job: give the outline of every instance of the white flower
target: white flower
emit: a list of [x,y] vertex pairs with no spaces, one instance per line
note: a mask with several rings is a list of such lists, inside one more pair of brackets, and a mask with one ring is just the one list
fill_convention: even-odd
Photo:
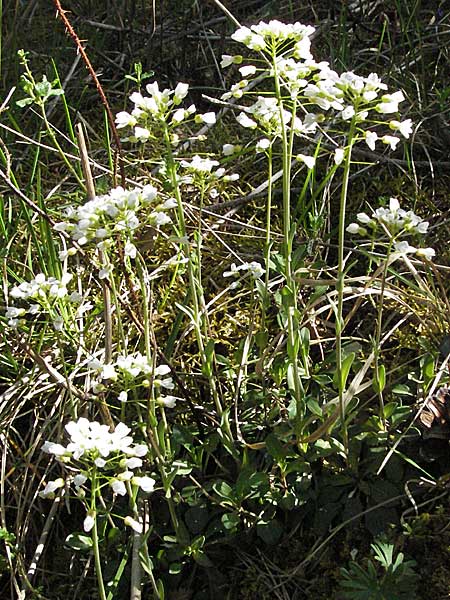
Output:
[[187,95],[189,89],[189,85],[185,83],[178,83],[174,91],[173,98],[174,105],[175,104],[179,104]]
[[343,120],[348,120],[352,118],[354,116],[355,112],[353,106],[348,106],[341,112],[341,116]]
[[242,77],[246,77],[250,75],[252,75],[256,73],[256,66],[252,65],[248,65],[239,68],[239,73],[240,71]]
[[49,481],[41,492],[38,493],[41,498],[48,498],[52,499],[55,495],[55,491],[63,487],[65,483],[64,479],[60,478],[53,481]]
[[86,533],[90,532],[94,526],[95,522],[95,512],[93,511],[89,511],[83,522],[83,528]]
[[412,119],[408,119],[402,122],[394,120],[390,121],[389,126],[392,130],[400,132],[402,136],[408,139],[413,131],[412,126]]
[[87,477],[84,475],[80,473],[74,477],[73,481],[75,488],[79,488],[80,487],[87,481]]
[[402,92],[398,91],[393,94],[387,94],[382,96],[381,101],[375,108],[379,113],[386,114],[398,112],[398,104],[406,99],[405,98]]
[[378,137],[377,133],[373,131],[367,130],[364,135],[365,135],[365,140],[368,147],[373,151],[375,150],[375,144]]
[[426,260],[430,260],[434,257],[436,253],[434,249],[432,248],[421,248],[417,249],[416,255],[425,258]]
[[132,480],[131,480],[133,484],[138,485],[144,492],[149,493],[154,491],[154,489],[156,482],[153,478],[146,476],[134,476]]
[[134,469],[142,466],[142,464],[143,464],[141,459],[136,457],[132,457],[128,459],[127,459],[125,463],[127,468],[130,469]]
[[180,164],[184,168],[202,173],[211,172],[212,168],[219,165],[218,161],[207,158],[202,158],[198,155],[194,155],[190,161],[182,160]]
[[212,125],[216,123],[216,113],[214,112],[208,112],[203,114],[196,117],[196,121],[197,121],[197,117],[199,122],[203,122],[203,123]]
[[395,213],[399,211],[400,209],[400,204],[398,199],[394,197],[391,197],[389,201],[389,210],[393,213]]
[[110,481],[110,485],[114,493],[117,495],[123,496],[126,495],[127,489],[126,491],[126,486],[124,482],[119,480],[120,479],[113,479]]
[[134,129],[134,138],[138,141],[144,142],[148,140],[150,138],[151,134],[150,130],[147,128],[136,126]]
[[244,58],[240,55],[233,55],[235,56],[228,55],[224,54],[226,55],[222,55],[222,59],[220,63],[221,68],[225,68],[233,64],[239,64],[242,62],[242,58]]
[[169,366],[170,365],[159,365],[159,367],[156,367],[154,375],[155,374],[156,376],[163,377],[164,375],[168,375],[170,373],[171,369]]
[[140,523],[135,519],[130,516],[126,516],[124,520],[124,524],[132,528],[135,532],[139,533],[139,534],[143,532],[143,527],[141,523]]
[[358,221],[363,224],[369,224],[373,222],[371,217],[370,217],[365,213],[358,213],[357,216]]
[[106,364],[104,365],[103,365],[101,373],[102,379],[108,379],[114,381],[116,381],[118,376],[113,364]]
[[125,246],[124,251],[125,255],[132,259],[136,258],[137,253],[137,249],[135,245],[129,241],[125,244]]
[[78,304],[82,302],[83,298],[83,297],[79,292],[75,291],[70,294],[69,299],[70,302],[76,303]]
[[416,253],[417,249],[413,246],[410,245],[409,242],[405,241],[399,241],[394,244],[394,249],[395,251],[400,253],[401,254],[412,254]]
[[237,268],[235,263],[232,263],[230,266],[230,271],[224,271],[223,273],[223,277],[226,278],[238,274],[238,268]]
[[135,444],[133,448],[133,455],[138,457],[142,457],[146,455],[148,452],[148,446],[144,444]]
[[99,279],[108,279],[113,270],[112,266],[110,265],[106,266],[99,270]]
[[313,58],[310,49],[311,45],[311,41],[309,37],[304,37],[304,38],[296,42],[294,46],[293,54],[296,59],[310,60]]
[[166,396],[160,396],[158,400],[159,403],[163,406],[167,408],[174,408],[176,404],[176,402],[181,399],[180,398],[170,395]]
[[310,169],[314,168],[316,160],[315,157],[307,155],[301,154],[296,155],[296,159],[302,162],[306,165],[308,169]]
[[244,112],[241,112],[236,118],[237,121],[242,127],[249,128],[253,129],[257,127],[257,123],[253,120],[248,117]]
[[121,391],[118,396],[118,400],[123,403],[127,401],[128,397],[127,391]]
[[244,26],[235,31],[231,36],[232,39],[245,45],[250,49],[259,51],[264,49],[266,45],[264,38],[247,27]]
[[223,277],[227,277],[232,276],[239,275],[239,271],[247,272],[255,279],[259,279],[265,272],[265,270],[258,261],[253,261],[249,263],[245,262],[238,266],[233,262],[230,267],[230,271],[226,271],[223,273]]
[[386,135],[381,137],[381,141],[385,144],[390,146],[392,150],[395,150],[397,146],[401,139],[394,136],[392,136]]
[[48,441],[46,441],[41,448],[43,452],[55,455],[57,457],[61,457],[67,455],[68,453],[66,448],[60,444],[55,443]]
[[118,113],[117,113],[115,121],[116,125],[118,129],[126,127],[133,127],[137,124],[137,119],[132,115],[127,112],[123,111]]
[[345,150],[342,148],[338,148],[335,150],[334,157],[334,161],[337,166],[339,166],[342,162],[344,159],[345,154]]
[[94,460],[94,464],[99,468],[103,468],[106,464],[106,461],[102,458],[98,458]]
[[23,315],[27,312],[24,308],[18,308],[13,306],[9,306],[11,307],[8,307],[4,315],[8,318],[13,319]]
[[238,146],[231,144],[224,144],[222,147],[222,152],[224,156],[229,156],[240,150],[240,146]]
[[62,331],[64,323],[64,321],[62,317],[60,316],[58,316],[54,319],[52,324],[56,332],[57,331]]
[[14,287],[9,293],[12,298],[25,300],[32,299],[39,301],[52,301],[57,298],[61,299],[68,295],[67,285],[73,276],[71,274],[65,273],[60,280],[53,277],[47,277],[43,274],[39,273],[29,282],[25,281]]
[[261,153],[268,149],[270,146],[270,140],[266,138],[261,138],[256,144],[255,149],[256,153]]
[[236,173],[232,174],[223,176],[223,181],[226,182],[230,182],[237,181],[240,177],[240,175]]
[[176,125],[177,124],[181,123],[186,117],[186,113],[185,109],[181,108],[179,108],[173,113],[172,118],[172,123]]
[[347,226],[346,231],[351,234],[355,234],[359,233],[362,228],[356,223],[352,223]]

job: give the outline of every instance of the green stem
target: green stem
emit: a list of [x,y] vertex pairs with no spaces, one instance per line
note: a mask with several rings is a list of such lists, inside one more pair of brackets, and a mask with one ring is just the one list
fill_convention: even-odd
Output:
[[342,376],[342,364],[343,360],[342,343],[342,338],[344,326],[343,317],[343,310],[345,269],[344,256],[345,232],[346,206],[351,163],[352,150],[354,142],[354,137],[356,129],[356,121],[353,117],[350,127],[348,138],[348,143],[345,156],[342,184],[340,199],[339,220],[338,243],[338,264],[337,281],[336,285],[338,298],[335,330],[336,336],[336,365],[338,385],[339,401],[339,409],[342,431],[343,443],[347,456],[348,454],[348,433],[345,418],[344,391],[344,382]]
[[381,286],[377,312],[376,336],[373,350],[374,354],[374,361],[375,379],[377,386],[377,391],[379,398],[380,417],[384,428],[386,428],[386,422],[384,414],[384,406],[383,391],[379,379],[379,363],[380,345],[382,329],[383,313],[384,298],[386,281],[389,264],[389,259],[394,241],[391,237],[387,251],[386,260],[383,269],[383,273],[381,279]]
[[[296,104],[295,99],[292,108],[292,119],[289,136],[283,117],[284,106],[277,66],[276,51],[272,57],[274,75],[275,91],[279,106],[282,143],[282,168],[283,172],[282,183],[283,209],[283,254],[285,265],[285,273],[286,286],[289,297],[289,305],[287,311],[287,321],[288,337],[287,344],[289,365],[292,369],[296,407],[296,420],[300,424],[304,411],[304,391],[298,363],[298,330],[299,326],[297,312],[297,295],[296,284],[292,272],[292,241],[291,204],[291,167],[294,136],[294,121],[296,114]],[[302,433],[297,431],[298,436]]]
[[228,440],[229,444],[226,446],[231,450],[233,441],[233,437],[229,423],[227,418],[224,418],[224,411],[220,399],[216,383],[206,352],[206,348],[203,337],[202,326],[203,319],[200,304],[201,300],[199,290],[201,283],[196,276],[194,263],[191,251],[191,246],[187,234],[183,205],[170,138],[169,130],[165,126],[164,133],[164,139],[166,147],[167,171],[169,175],[172,188],[177,204],[177,210],[179,233],[182,240],[182,246],[184,255],[187,260],[187,268],[189,281],[189,285],[192,301],[192,310],[193,324],[202,364],[204,366],[207,373],[209,387],[221,424],[221,431]]
[[95,567],[97,577],[99,596],[101,600],[107,600],[107,597],[104,584],[100,557],[99,542],[97,524],[96,502],[97,492],[97,482],[96,473],[94,469],[91,481],[92,490],[91,499],[91,510],[94,515],[94,524],[92,530],[93,551],[94,555]]

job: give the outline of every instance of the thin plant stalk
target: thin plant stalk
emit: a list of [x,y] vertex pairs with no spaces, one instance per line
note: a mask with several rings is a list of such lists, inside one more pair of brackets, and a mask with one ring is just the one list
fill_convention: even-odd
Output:
[[97,487],[97,481],[95,469],[94,469],[92,474],[91,483],[91,510],[94,514],[93,521],[92,536],[94,560],[95,562],[95,568],[97,577],[98,589],[100,600],[107,600],[103,577],[100,554],[97,521],[96,500],[98,492]]
[[335,332],[336,334],[336,366],[338,386],[339,402],[339,407],[342,435],[345,452],[348,456],[348,432],[345,417],[344,389],[345,385],[343,378],[342,365],[343,361],[342,340],[344,326],[343,317],[344,286],[345,274],[344,248],[345,240],[345,228],[346,206],[351,163],[352,151],[356,127],[356,121],[354,116],[349,127],[348,143],[344,159],[342,183],[340,198],[338,241],[338,260],[337,281],[336,285],[337,291],[337,302]]
[[[288,337],[287,344],[289,362],[292,369],[297,421],[301,421],[304,411],[304,392],[298,362],[298,326],[296,314],[297,310],[297,299],[296,284],[292,272],[292,234],[291,211],[291,168],[294,133],[292,125],[289,136],[283,117],[283,100],[277,68],[276,52],[272,57],[274,74],[275,91],[279,106],[282,138],[282,168],[283,172],[282,181],[283,211],[283,250],[285,278],[291,304],[288,309],[287,314]],[[296,102],[292,108],[292,121],[294,120],[296,111]]]
[[[175,160],[173,155],[169,131],[167,127],[164,130],[164,138],[166,149],[167,169],[175,198],[177,203],[177,210],[179,233],[182,240],[182,246],[184,255],[187,260],[187,267],[192,305],[192,320],[195,332],[201,360],[207,374],[209,387],[221,424],[221,431],[232,445],[233,437],[228,421],[225,417],[214,376],[210,367],[210,362],[208,359],[201,324],[203,320],[198,289],[200,284],[197,280],[191,254],[191,246],[187,234],[182,198],[177,176]],[[231,445],[226,446],[231,450]]]

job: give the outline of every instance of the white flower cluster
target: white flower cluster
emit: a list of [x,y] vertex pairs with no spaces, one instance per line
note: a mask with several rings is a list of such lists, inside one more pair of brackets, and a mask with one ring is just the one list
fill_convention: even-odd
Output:
[[[126,484],[138,487],[147,493],[153,492],[156,482],[153,478],[146,475],[135,474],[135,470],[143,466],[143,458],[148,454],[148,446],[144,444],[134,444],[133,437],[129,435],[131,430],[123,423],[119,423],[111,433],[109,426],[83,418],[70,422],[64,427],[71,438],[67,446],[47,441],[43,444],[42,451],[55,456],[58,461],[65,463],[76,462],[72,467],[78,469],[81,462],[81,468],[75,476],[71,475],[65,480],[61,478],[48,482],[39,495],[43,498],[53,498],[57,490],[68,484],[73,484],[78,496],[84,497],[82,487],[88,480],[91,469],[98,469],[108,481],[110,487],[115,495],[124,496],[129,491]],[[89,532],[94,525],[95,513],[89,511],[83,523],[84,531]]]
[[294,55],[298,58],[309,58],[310,37],[315,31],[314,27],[304,25],[298,22],[293,24],[285,24],[277,20],[271,20],[269,23],[261,22],[257,25],[252,25],[251,28],[245,27],[241,27],[231,35],[232,39],[238,42],[242,43],[250,49],[259,51],[264,50],[270,50],[289,40],[294,43]]
[[[38,314],[41,310],[47,311],[52,308],[57,300],[67,299],[69,301],[75,303],[79,303],[82,299],[77,292],[68,293],[67,284],[72,280],[73,274],[66,273],[59,279],[52,277],[46,277],[43,273],[39,273],[30,281],[25,281],[12,288],[9,293],[10,297],[16,300],[27,302],[34,301],[25,308],[11,305],[6,309],[5,315],[8,319],[8,327],[16,328],[23,323],[22,317],[26,314],[34,315]],[[54,324],[55,329],[61,330],[63,322],[62,317],[53,315],[55,317]]]
[[70,273],[64,274],[60,280],[53,277],[47,277],[42,272],[29,282],[24,281],[18,286],[13,287],[10,292],[10,296],[15,299],[28,300],[37,300],[51,302],[52,300],[64,298],[68,295],[67,285],[73,277]]
[[[144,444],[134,444],[132,437],[128,435],[131,430],[124,423],[119,423],[111,433],[109,425],[103,425],[96,421],[92,422],[82,416],[76,421],[69,422],[65,427],[66,431],[69,435],[70,441],[67,446],[47,441],[43,444],[42,451],[53,455],[64,463],[73,460],[81,460],[89,464],[93,463],[101,469],[108,465],[106,459],[112,455],[114,459],[120,454],[130,457],[143,457],[148,453],[148,447]],[[142,460],[139,465],[133,462],[134,467],[141,466]]]
[[[274,20],[267,23],[262,22],[251,27],[241,27],[231,37],[253,50],[262,51],[272,63],[270,76],[277,78],[282,88],[288,92],[288,98],[302,104],[304,115],[303,122],[296,116],[293,122],[294,132],[298,135],[314,132],[318,122],[322,122],[326,117],[320,111],[336,111],[338,117],[344,121],[354,120],[357,125],[357,135],[374,151],[377,139],[394,150],[401,139],[397,136],[388,134],[379,136],[377,132],[361,128],[361,124],[368,120],[371,112],[376,114],[372,120],[380,124],[380,116],[398,112],[400,103],[405,99],[402,92],[386,93],[387,87],[374,72],[365,78],[352,72],[338,73],[330,68],[328,62],[315,62],[310,51],[311,42],[310,37],[314,32],[314,28],[297,23],[287,24]],[[265,97],[238,115],[237,120],[244,127],[255,129],[259,127],[268,135],[275,137],[280,134],[281,121],[286,128],[292,121],[292,112],[281,108],[275,98]],[[390,130],[408,139],[412,132],[412,121],[408,119],[402,122],[394,119],[387,123]],[[222,96],[223,100],[242,97],[250,81],[244,78]],[[224,55],[220,64],[224,67],[242,62],[242,56]],[[251,64],[238,68],[243,78],[256,73],[256,68]],[[336,164],[340,164],[343,149],[337,148],[342,152],[335,157]]]
[[[148,211],[145,217],[146,222],[156,229],[172,221],[166,211],[173,208],[176,204],[173,198],[160,203],[156,188],[151,185],[147,185],[140,189],[126,190],[120,186],[111,190],[107,195],[98,196],[82,205],[76,208],[70,207],[66,210],[66,220],[55,225],[55,230],[68,232],[74,240],[81,246],[93,241],[100,246],[117,235],[124,237],[127,241],[126,254],[133,258],[136,254],[136,249],[130,241],[139,225],[138,212],[145,207]],[[59,258],[65,258],[64,252]]]
[[259,279],[265,274],[265,270],[258,261],[253,261],[251,262],[245,262],[238,266],[234,262],[230,266],[230,270],[223,273],[223,277],[232,277],[239,276],[239,272],[249,273],[254,280]]
[[[154,134],[159,133],[153,131],[155,124],[168,124],[170,128],[175,127],[196,113],[196,108],[193,103],[186,109],[178,107],[188,94],[189,86],[185,83],[178,83],[174,90],[165,89],[160,92],[158,82],[152,82],[145,87],[149,96],[144,96],[139,92],[135,92],[130,95],[130,99],[134,104],[134,109],[129,113],[125,111],[119,112],[116,116],[116,124],[118,128],[133,128],[133,133],[128,139],[133,142],[144,142],[154,138]],[[194,118],[195,122],[212,125],[216,122],[216,116],[214,112],[209,112],[202,114],[197,114]]]
[[390,198],[389,207],[380,207],[373,211],[371,216],[363,212],[357,214],[357,221],[348,225],[346,229],[348,233],[352,234],[367,235],[369,228],[373,233],[380,227],[385,235],[386,233],[390,239],[394,240],[394,251],[400,254],[414,254],[429,259],[433,258],[435,254],[434,248],[416,248],[403,240],[398,240],[402,235],[411,234],[425,235],[428,231],[429,223],[418,216],[411,210],[407,211],[401,208],[397,198]]
[[[91,359],[87,366],[98,374],[99,380],[92,383],[92,388],[95,393],[99,393],[106,388],[101,381],[108,380],[114,382],[120,382],[125,388],[120,392],[118,397],[121,402],[126,402],[128,398],[128,391],[131,383],[130,380],[134,380],[140,377],[145,378],[139,383],[145,387],[149,386],[151,382],[158,392],[162,389],[167,390],[173,390],[175,386],[172,377],[168,376],[170,372],[170,366],[163,364],[158,366],[153,369],[153,365],[145,355],[139,352],[127,355],[119,355],[114,363],[103,364],[99,359]],[[161,395],[157,398],[158,403],[169,408],[173,408],[178,398],[171,395]]]
[[[272,97],[268,97],[258,96],[257,101],[243,112],[238,115],[236,119],[240,125],[246,128],[255,129],[258,127],[267,135],[273,138],[281,136],[282,128],[288,129],[292,126],[295,134],[298,135],[313,133],[317,126],[318,118],[313,114],[308,112],[303,121],[296,115],[293,120],[291,112],[285,109],[281,109],[276,98]],[[253,118],[249,117],[249,113]]]
[[219,167],[219,161],[207,158],[203,158],[198,155],[194,155],[189,161],[185,160],[180,161],[180,165],[191,175],[183,176],[181,181],[184,183],[191,183],[200,178],[203,182],[206,178],[209,182],[219,179],[224,182],[235,181],[239,179],[239,175],[235,174],[225,175],[225,168]]

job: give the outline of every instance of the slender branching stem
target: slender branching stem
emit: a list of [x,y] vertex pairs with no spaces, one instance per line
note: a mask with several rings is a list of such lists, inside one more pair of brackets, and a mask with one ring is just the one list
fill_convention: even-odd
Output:
[[345,271],[344,251],[345,235],[346,206],[348,193],[348,186],[350,173],[352,152],[356,127],[356,121],[354,116],[350,125],[348,140],[344,161],[339,213],[338,238],[338,264],[337,281],[336,285],[337,291],[336,325],[335,324],[336,342],[336,366],[338,386],[339,402],[339,408],[343,441],[345,452],[348,456],[348,432],[345,417],[344,392],[345,383],[343,380],[343,353],[342,344],[344,324],[343,313]]

